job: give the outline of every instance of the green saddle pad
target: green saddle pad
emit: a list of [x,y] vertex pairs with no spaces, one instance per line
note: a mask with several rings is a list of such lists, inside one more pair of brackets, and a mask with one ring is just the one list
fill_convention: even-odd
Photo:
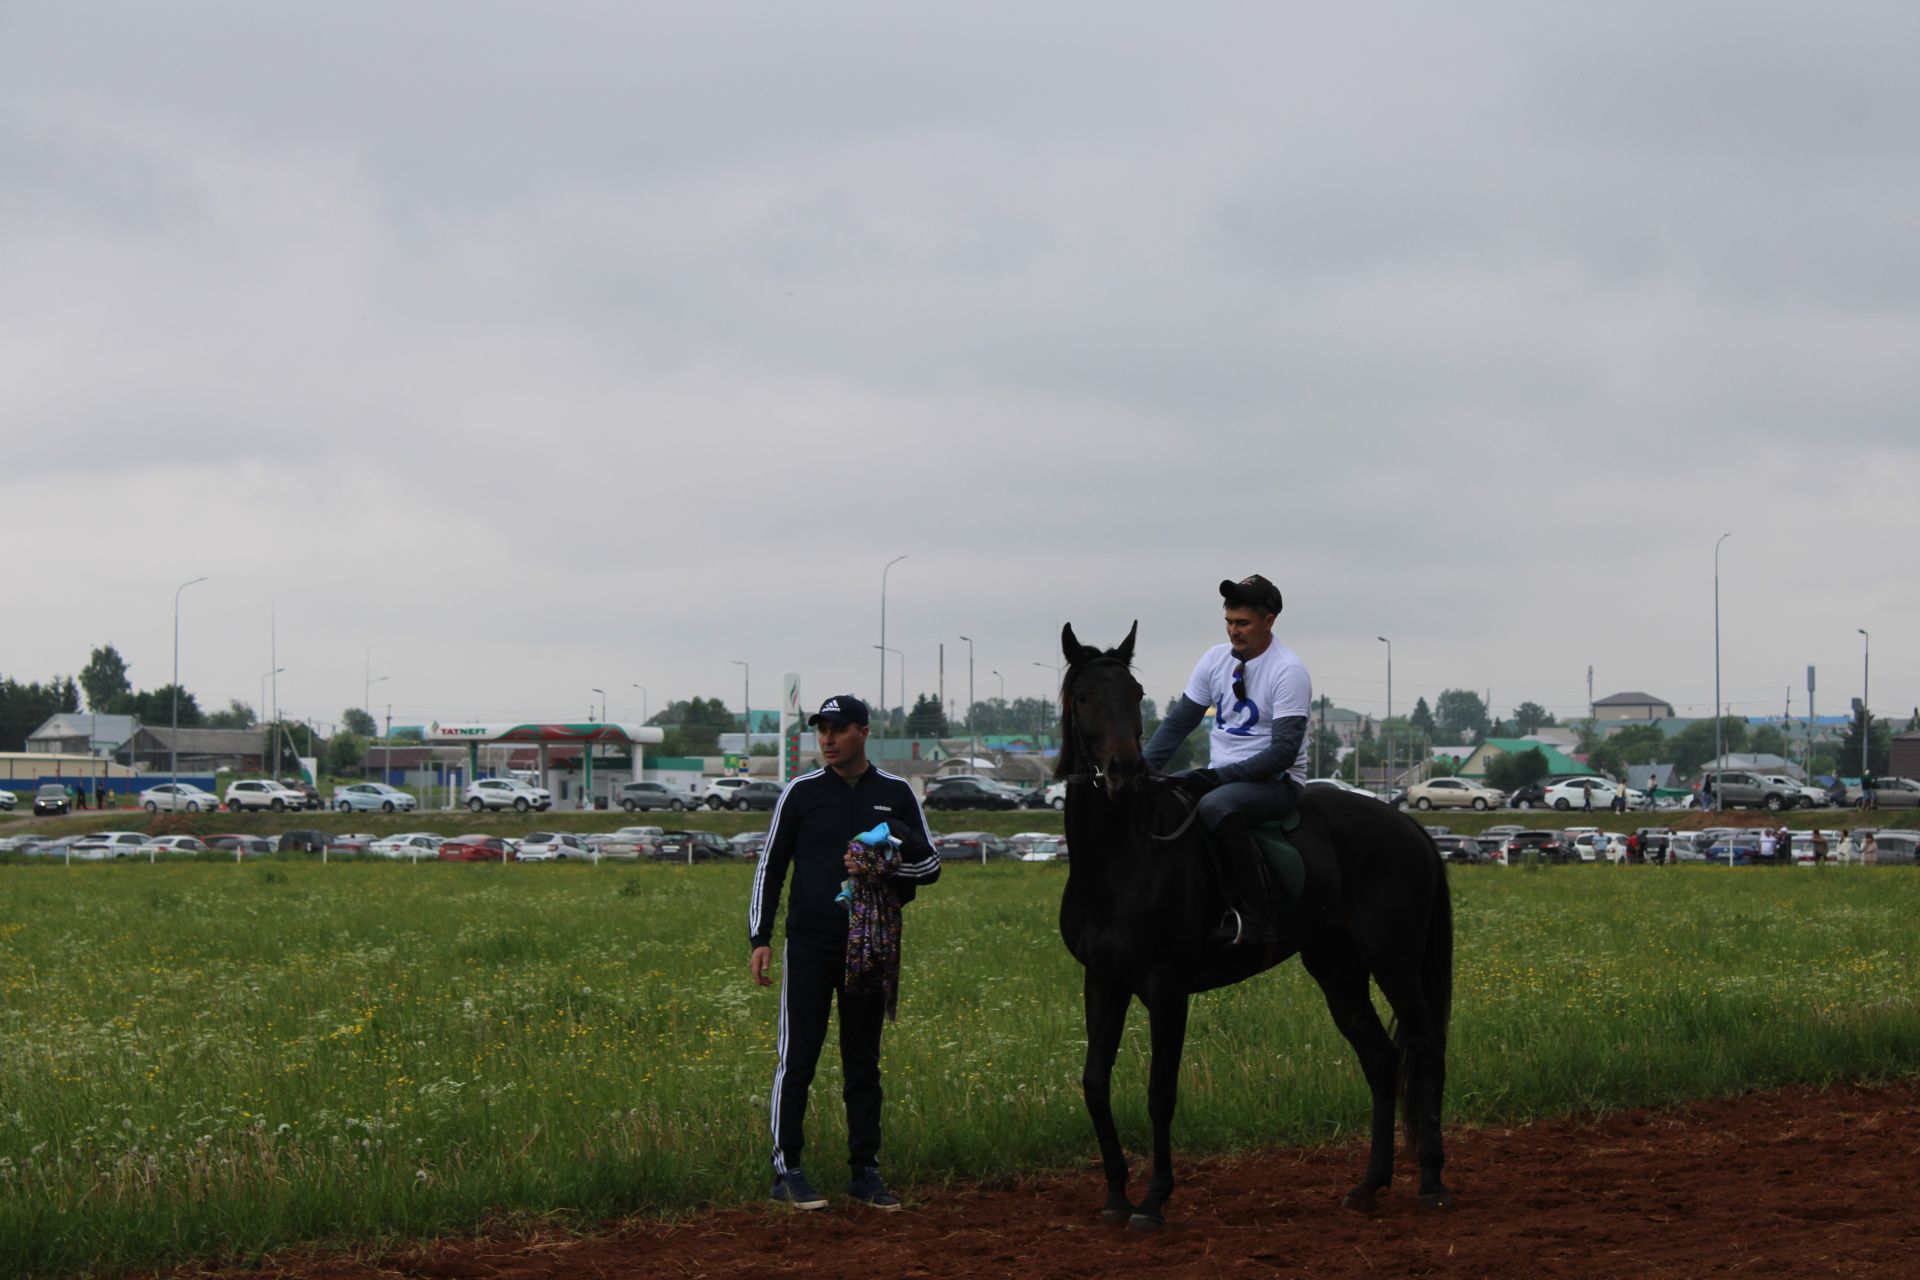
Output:
[[1287,834],[1296,829],[1301,821],[1295,812],[1282,819],[1265,823],[1252,828],[1252,834],[1262,849],[1272,871],[1276,909],[1283,910],[1299,898],[1304,887],[1306,871],[1301,854],[1287,838]]

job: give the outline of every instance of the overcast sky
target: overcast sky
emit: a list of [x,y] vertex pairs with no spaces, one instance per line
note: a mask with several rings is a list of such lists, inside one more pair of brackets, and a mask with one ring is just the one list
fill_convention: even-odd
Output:
[[1280,632],[1337,704],[1382,712],[1391,637],[1395,710],[1456,685],[1583,715],[1588,691],[1646,690],[1706,715],[1714,690],[1713,550],[1720,533],[1723,696],[1742,714],[1805,708],[1805,667],[1819,664],[1819,711],[1842,711],[1862,682],[1861,626],[1873,631],[1873,705],[1890,714],[1920,702],[1912,544],[1920,473],[1920,152],[1920,9],[1906,3],[1361,6],[748,4],[15,3],[0,5],[0,479],[11,578],[0,671],[25,680],[78,671],[95,645],[116,644],[141,688],[169,680],[175,586],[208,574],[181,598],[180,677],[208,708],[258,699],[276,628],[282,709],[328,722],[361,700],[368,659],[397,721],[597,715],[599,685],[616,720],[698,693],[739,705],[743,659],[762,707],[795,670],[806,698],[876,691],[883,566],[889,645],[902,649],[909,692],[932,691],[944,641],[947,697],[965,704],[969,634],[980,697],[1050,695],[1061,623],[1108,645],[1139,619],[1141,679],[1164,701],[1219,632],[1218,579],[1262,571],[1286,593]]

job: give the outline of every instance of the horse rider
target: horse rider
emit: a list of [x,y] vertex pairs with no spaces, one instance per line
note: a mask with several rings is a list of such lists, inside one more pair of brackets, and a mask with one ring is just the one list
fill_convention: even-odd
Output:
[[1278,941],[1269,902],[1268,868],[1250,828],[1286,816],[1296,808],[1306,780],[1306,736],[1312,704],[1311,679],[1300,657],[1273,637],[1273,627],[1283,605],[1281,593],[1268,579],[1258,574],[1219,583],[1227,642],[1210,648],[1199,660],[1181,696],[1173,703],[1143,752],[1146,763],[1157,771],[1165,766],[1211,706],[1215,712],[1208,766],[1176,775],[1176,782],[1198,801],[1198,816],[1211,836],[1232,906],[1210,938],[1223,944],[1264,946]]

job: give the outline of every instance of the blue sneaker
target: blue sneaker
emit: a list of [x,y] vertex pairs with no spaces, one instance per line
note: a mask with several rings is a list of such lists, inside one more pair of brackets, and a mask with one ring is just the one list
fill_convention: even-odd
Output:
[[813,1188],[803,1170],[796,1168],[775,1176],[770,1193],[771,1199],[797,1209],[810,1211],[826,1208],[828,1200]]
[[882,1180],[878,1169],[869,1167],[854,1174],[847,1188],[848,1196],[858,1202],[880,1211],[898,1211],[901,1207],[901,1201],[887,1189]]

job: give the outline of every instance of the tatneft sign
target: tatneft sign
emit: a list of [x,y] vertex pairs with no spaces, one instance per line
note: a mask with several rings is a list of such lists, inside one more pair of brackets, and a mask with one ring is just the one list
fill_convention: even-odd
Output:
[[496,724],[474,723],[458,723],[450,724],[435,722],[427,727],[424,735],[426,739],[440,741],[490,738],[511,727]]

